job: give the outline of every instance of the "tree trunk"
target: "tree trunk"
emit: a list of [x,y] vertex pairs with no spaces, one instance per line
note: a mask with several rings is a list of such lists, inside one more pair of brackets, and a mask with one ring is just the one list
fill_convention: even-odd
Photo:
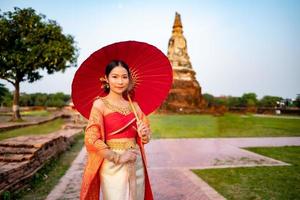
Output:
[[16,121],[21,120],[20,110],[19,107],[19,103],[20,89],[19,87],[20,83],[17,79],[14,85],[15,87],[15,88],[13,100],[13,108],[12,106],[13,112],[12,121]]

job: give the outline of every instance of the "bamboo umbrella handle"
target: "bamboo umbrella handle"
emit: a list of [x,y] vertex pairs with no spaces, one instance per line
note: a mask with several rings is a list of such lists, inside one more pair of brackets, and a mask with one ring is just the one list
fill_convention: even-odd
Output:
[[130,103],[131,109],[133,110],[136,120],[139,121],[139,120],[135,107],[133,105],[130,95],[128,94],[127,96]]
[[[129,177],[129,183],[130,191],[130,195],[129,199],[131,200],[135,200],[136,198],[136,172],[135,163],[129,163],[128,165],[129,171],[128,169]],[[130,103],[131,109],[133,110],[135,117],[138,123],[139,119],[136,110],[129,95],[129,93],[127,96]]]

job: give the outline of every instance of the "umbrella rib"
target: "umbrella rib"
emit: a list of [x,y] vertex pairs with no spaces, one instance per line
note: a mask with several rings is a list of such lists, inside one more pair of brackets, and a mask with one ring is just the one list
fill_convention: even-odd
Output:
[[[150,72],[157,71],[162,69],[170,71],[172,71],[172,70],[161,68],[147,68],[142,70],[144,71],[141,73],[145,73],[148,72],[146,73]],[[140,68],[139,70],[141,70]]]

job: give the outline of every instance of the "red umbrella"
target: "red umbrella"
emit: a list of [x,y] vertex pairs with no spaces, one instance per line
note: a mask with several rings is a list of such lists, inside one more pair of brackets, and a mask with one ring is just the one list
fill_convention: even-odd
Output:
[[171,87],[172,83],[172,68],[168,59],[159,49],[152,45],[143,42],[133,41],[125,41],[108,45],[98,50],[91,55],[81,64],[74,77],[72,85],[72,99],[76,109],[86,118],[89,118],[90,111],[94,100],[97,96],[105,96],[107,95],[102,88],[102,82],[98,79],[105,76],[105,66],[113,60],[122,60],[128,64],[134,83],[134,96],[132,96],[132,101],[137,101],[143,112],[147,115],[157,109],[166,98]]

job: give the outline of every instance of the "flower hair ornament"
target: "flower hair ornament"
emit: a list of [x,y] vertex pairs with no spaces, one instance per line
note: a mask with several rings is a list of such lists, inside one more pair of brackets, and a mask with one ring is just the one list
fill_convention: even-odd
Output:
[[110,86],[109,88],[109,84],[105,77],[100,77],[101,87],[103,89],[106,91],[109,90]]

